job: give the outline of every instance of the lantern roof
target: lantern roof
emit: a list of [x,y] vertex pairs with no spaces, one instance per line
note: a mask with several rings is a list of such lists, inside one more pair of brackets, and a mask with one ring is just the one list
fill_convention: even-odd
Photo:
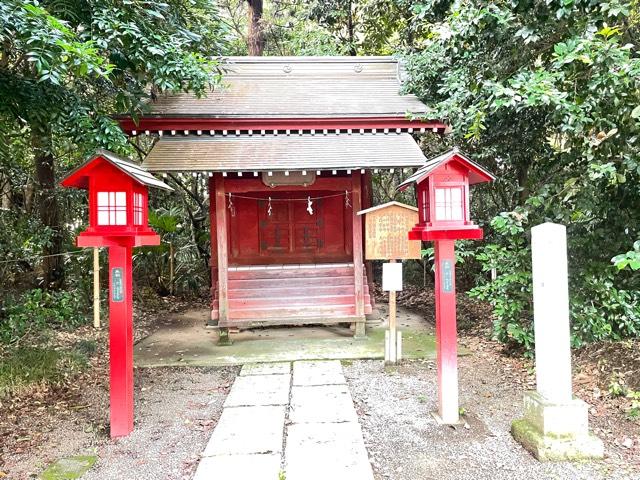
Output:
[[395,201],[392,201],[379,205],[357,212],[357,215],[361,215],[369,213],[375,211],[395,206],[409,210],[417,212],[418,208],[417,207],[405,204]]
[[461,165],[469,171],[469,184],[471,185],[479,183],[490,182],[496,179],[494,176],[480,165],[470,159],[456,147],[427,161],[425,165],[417,170],[416,172],[400,184],[398,189],[403,190],[413,183],[419,183],[432,174],[440,167],[452,161],[456,162]]
[[86,162],[74,170],[61,180],[61,186],[88,189],[89,184],[88,180],[91,175],[92,170],[100,163],[105,162],[111,165],[128,176],[141,185],[172,191],[172,187],[157,179],[144,168],[112,152],[102,149],[98,149],[89,158]]

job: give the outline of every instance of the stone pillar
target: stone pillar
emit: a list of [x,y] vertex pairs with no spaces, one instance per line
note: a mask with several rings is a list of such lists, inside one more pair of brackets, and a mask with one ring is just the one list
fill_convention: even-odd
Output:
[[603,454],[603,443],[588,432],[588,404],[572,396],[568,280],[566,234],[566,228],[560,224],[546,223],[532,228],[532,261],[534,316],[535,354],[537,392],[526,392],[524,399],[525,418],[512,422],[512,435],[540,461],[558,460],[575,460],[589,458],[601,458]]
[[563,225],[546,223],[532,228],[532,262],[536,374],[537,392],[548,400],[558,403],[569,402],[572,398],[572,385],[570,339],[568,280],[566,230]]

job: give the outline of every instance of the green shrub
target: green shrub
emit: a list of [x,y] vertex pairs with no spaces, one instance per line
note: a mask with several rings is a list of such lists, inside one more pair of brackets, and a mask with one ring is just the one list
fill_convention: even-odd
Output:
[[608,340],[620,340],[626,337],[636,337],[640,335],[640,292],[623,290],[616,288],[613,273],[605,272],[599,275],[589,275],[572,282],[571,297],[571,308],[573,343],[576,347],[585,342]]
[[[493,307],[494,321],[494,338],[512,347],[522,348],[530,355],[534,345],[531,263],[531,248],[527,232],[529,228],[527,215],[523,210],[499,214],[491,223],[493,242],[479,248],[475,255],[485,273],[496,268],[497,278],[490,282],[488,273],[480,278],[480,284],[469,292],[471,296],[490,303]],[[640,336],[640,290],[622,289],[614,265],[592,262],[588,267],[575,261],[576,257],[571,255],[572,250],[581,250],[572,244],[569,232],[570,308],[572,346],[579,346],[587,342],[607,340],[620,340],[624,338]]]
[[86,322],[86,299],[81,295],[68,291],[47,291],[39,289],[34,289],[25,292],[18,296],[6,298],[0,310],[0,342],[7,344],[15,342],[31,331],[40,330],[48,328],[60,328],[67,329],[76,327]]
[[494,338],[512,347],[523,347],[529,353],[533,347],[534,343],[532,316],[532,297],[531,252],[525,234],[523,225],[526,221],[526,215],[516,212],[502,214],[492,220],[491,226],[502,239],[502,244],[490,243],[480,248],[476,254],[476,258],[480,263],[484,272],[489,272],[495,268],[497,276],[494,281],[488,280],[489,274],[485,275],[478,286],[469,291],[470,296],[490,303],[493,307],[494,319]]
[[59,383],[65,378],[84,369],[87,365],[87,358],[77,351],[64,352],[36,347],[12,349],[5,352],[0,361],[0,398],[17,394],[33,385],[54,385]]

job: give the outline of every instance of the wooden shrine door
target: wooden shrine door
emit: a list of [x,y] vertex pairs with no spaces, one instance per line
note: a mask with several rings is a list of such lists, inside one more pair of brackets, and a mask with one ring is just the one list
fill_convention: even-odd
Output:
[[[231,218],[230,241],[230,263],[238,265],[345,262],[351,260],[351,209],[345,209],[344,198],[338,195],[331,196],[330,192],[313,192],[315,197],[326,197],[313,200],[311,213],[307,210],[308,204],[303,200],[290,200],[302,198],[299,192],[293,192],[289,195],[273,196],[271,202],[266,198],[258,200],[245,200],[236,204],[237,215]],[[251,228],[252,221],[258,228]]]

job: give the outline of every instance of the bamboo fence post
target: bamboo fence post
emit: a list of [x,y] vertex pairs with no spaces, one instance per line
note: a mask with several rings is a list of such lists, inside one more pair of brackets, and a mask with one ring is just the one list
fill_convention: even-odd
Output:
[[99,279],[100,275],[99,254],[99,248],[94,246],[93,251],[93,309],[94,319],[93,324],[95,329],[100,328],[101,324],[100,319],[100,290]]

